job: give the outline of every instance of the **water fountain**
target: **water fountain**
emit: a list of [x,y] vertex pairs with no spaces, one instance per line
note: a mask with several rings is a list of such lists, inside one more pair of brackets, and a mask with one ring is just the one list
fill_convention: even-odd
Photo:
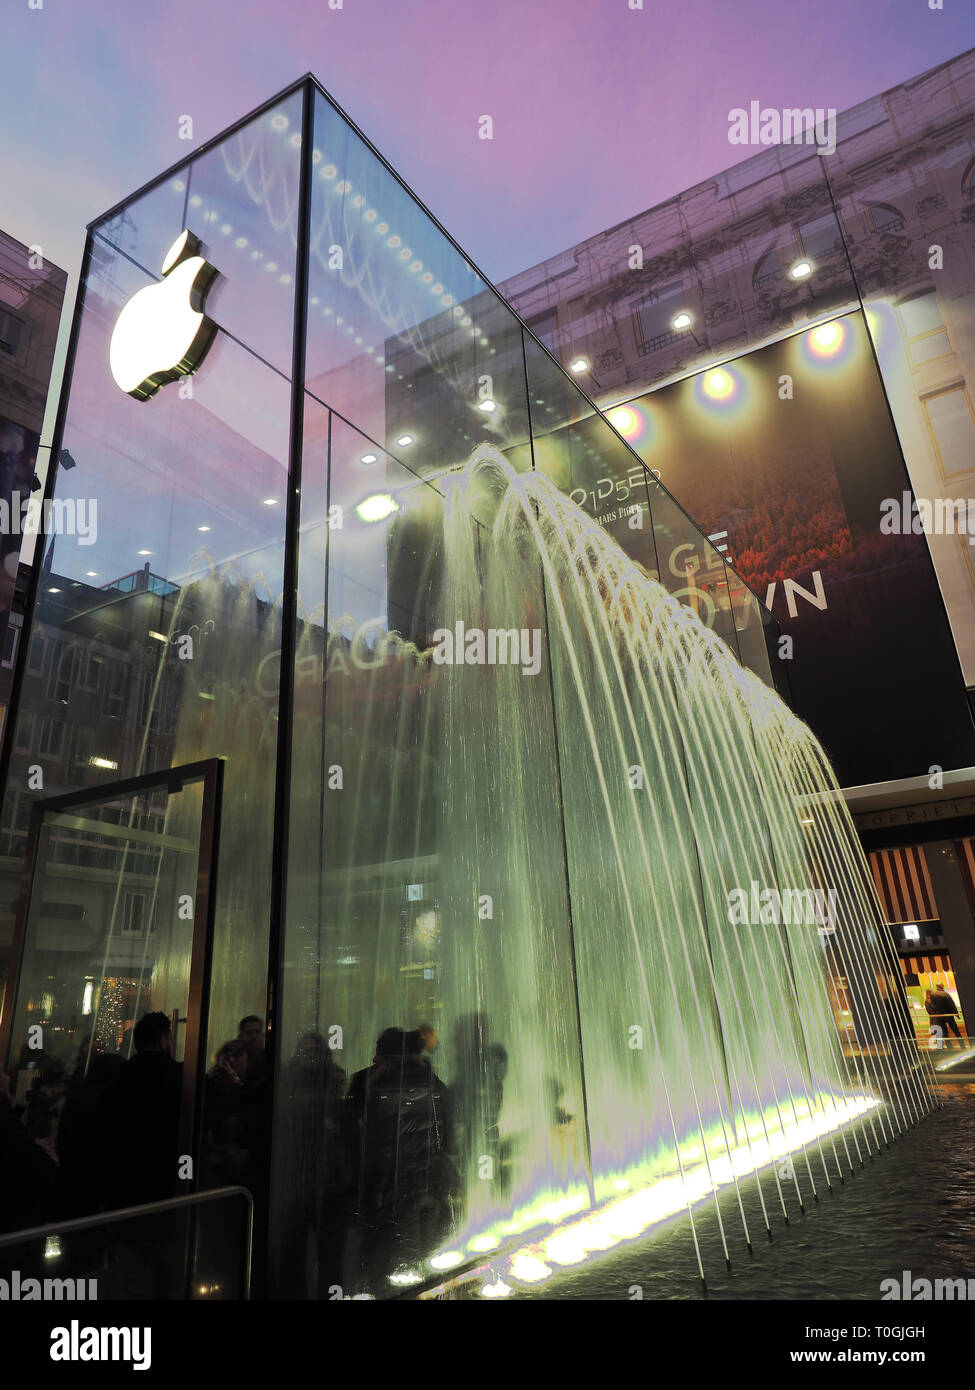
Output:
[[[386,594],[410,620],[372,624],[367,638],[347,620],[329,621],[321,726],[303,722],[299,764],[350,770],[344,792],[321,803],[322,862],[311,853],[317,780],[309,776],[298,816],[310,837],[292,864],[290,910],[305,926],[304,955],[288,958],[288,1034],[342,1022],[346,1049],[365,1053],[382,1028],[431,1017],[441,1037],[432,1062],[451,1094],[457,1188],[449,1239],[388,1274],[399,1285],[479,1260],[494,1272],[487,1287],[530,1282],[644,1232],[664,1218],[711,1204],[725,1253],[800,1210],[930,1108],[880,907],[843,799],[816,738],[689,608],[679,603],[541,470],[520,471],[493,445],[479,445],[464,465],[400,492],[387,543]],[[308,661],[317,628],[306,622],[298,664]],[[735,1232],[717,1193],[734,1192]],[[742,1188],[757,1181],[758,1220]]]
[[[493,1039],[509,1056],[500,1115],[480,1114],[472,1131],[498,1137],[468,1157],[464,1222],[437,1265],[576,1214],[593,1213],[553,1237],[547,1249],[572,1260],[607,1243],[605,1212],[614,1212],[619,1233],[633,1234],[661,1216],[758,1172],[763,1222],[804,1202],[929,1107],[917,1071],[893,952],[852,825],[818,741],[691,611],[677,602],[542,472],[516,472],[496,449],[481,445],[461,472],[445,476],[444,555],[439,606],[443,628],[541,629],[546,658],[535,680],[516,664],[450,664],[441,673],[445,805],[441,849],[445,1016],[477,1015],[480,1066]],[[829,980],[846,980],[860,1046],[843,1048],[830,998]],[[754,920],[738,921],[728,905],[771,889],[783,895],[784,914],[772,897]],[[788,911],[789,890],[804,892],[803,911]],[[796,1160],[784,1168],[769,1161],[791,1151]]]

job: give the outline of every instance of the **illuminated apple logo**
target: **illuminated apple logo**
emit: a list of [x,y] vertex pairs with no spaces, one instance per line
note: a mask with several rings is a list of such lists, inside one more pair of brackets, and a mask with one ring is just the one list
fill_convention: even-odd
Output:
[[204,301],[217,271],[200,253],[200,241],[185,229],[169,249],[162,266],[163,280],[138,291],[123,308],[115,324],[109,351],[111,373],[119,388],[140,401],[148,400],[166,383],[193,373],[200,366],[216,334],[216,325],[202,312]]

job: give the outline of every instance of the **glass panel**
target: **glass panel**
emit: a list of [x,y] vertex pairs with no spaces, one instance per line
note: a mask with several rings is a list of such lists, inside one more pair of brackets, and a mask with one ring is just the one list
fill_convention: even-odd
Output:
[[[86,281],[55,502],[60,522],[46,544],[40,599],[34,618],[3,824],[11,836],[0,868],[14,897],[16,812],[9,800],[90,786],[220,754],[227,759],[215,933],[210,1052],[235,1034],[242,1015],[265,1012],[277,732],[278,660],[291,405],[290,374],[294,319],[294,197],[299,153],[291,138],[300,127],[300,94],[261,117],[94,230],[92,267]],[[164,386],[148,400],[135,400],[117,386],[109,367],[110,342],[121,312],[138,291],[159,285],[163,257],[184,225],[203,239],[203,253],[219,272],[203,306],[218,331],[196,374]],[[65,726],[63,747],[52,743],[51,718]],[[43,789],[28,770],[42,768]]]
[[184,166],[169,179],[129,202],[115,213],[99,222],[93,231],[88,282],[99,286],[99,291],[106,299],[114,295],[121,304],[123,295],[131,293],[119,279],[127,265],[155,280],[159,279],[166,254],[185,225],[188,166]]
[[535,468],[546,475],[587,516],[595,519],[629,557],[655,575],[656,558],[648,512],[646,472],[640,460],[608,425],[601,414],[539,345],[526,333],[525,342]]
[[728,578],[728,568],[715,546],[703,536],[660,483],[651,478],[650,494],[654,541],[657,551],[661,581],[672,595],[693,609],[705,624],[726,640],[737,658],[738,648]]
[[[341,509],[342,527],[321,527],[322,501],[309,496],[322,479],[318,421],[305,480],[301,589],[308,617],[298,653],[292,821],[304,829],[291,843],[280,1126],[277,1137],[275,1266],[282,1290],[313,1297],[336,1283],[349,1295],[383,1297],[430,1274],[425,1261],[445,1245],[461,1251],[537,1222],[548,1203],[588,1203],[588,1164],[576,1019],[540,567],[517,537],[533,524],[531,507],[501,521],[518,470],[500,455],[429,484],[386,454],[362,465],[377,446],[333,416],[327,502]],[[483,631],[487,622],[519,637],[514,662],[489,664],[439,663],[433,655],[444,633]],[[407,1139],[396,1118],[405,1105],[413,1116]],[[325,1144],[314,1154],[306,1137],[325,1132]],[[410,1040],[423,1024],[423,1052]]]
[[208,244],[209,258],[220,272],[207,298],[207,311],[225,333],[239,340],[268,363],[290,378],[293,352],[293,304],[295,288],[302,93],[298,92],[264,113],[191,164],[187,181],[185,224]]
[[774,685],[766,634],[766,624],[776,626],[772,615],[760,602],[740,577],[730,566],[726,566],[725,572],[727,577],[739,657],[741,663],[757,674],[769,685]]
[[308,389],[414,472],[425,475],[463,462],[480,440],[504,450],[520,449],[518,467],[529,468],[527,407],[520,330],[516,320],[406,190],[323,97],[316,99],[306,382]]

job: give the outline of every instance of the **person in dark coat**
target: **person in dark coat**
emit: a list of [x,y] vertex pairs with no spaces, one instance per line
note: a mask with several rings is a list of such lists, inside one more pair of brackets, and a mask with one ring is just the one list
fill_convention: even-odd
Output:
[[183,1068],[171,1056],[171,1021],[164,1013],[147,1013],[133,1028],[134,1056],[122,1064],[117,1079],[104,1096],[98,1110],[106,1156],[102,1194],[102,1205],[115,1208],[162,1200],[173,1196],[177,1175],[179,1117]]
[[9,1091],[9,1077],[0,1070],[0,1225],[0,1233],[4,1234],[46,1223],[58,1215],[60,1186],[58,1166],[49,1155],[28,1133],[24,1124],[13,1108]]
[[958,1039],[959,1046],[963,1046],[962,1039],[956,1020],[958,1009],[953,998],[944,986],[939,984],[926,996],[925,1004],[932,1024],[940,1024],[942,1031],[941,1036],[946,1039],[949,1031]]
[[360,1132],[358,1184],[358,1221],[362,1232],[363,1268],[371,1284],[404,1266],[413,1266],[434,1248],[449,1230],[456,1185],[452,1157],[451,1119],[448,1090],[422,1058],[426,1046],[420,1032],[391,1028],[379,1036],[375,1064],[365,1079]]

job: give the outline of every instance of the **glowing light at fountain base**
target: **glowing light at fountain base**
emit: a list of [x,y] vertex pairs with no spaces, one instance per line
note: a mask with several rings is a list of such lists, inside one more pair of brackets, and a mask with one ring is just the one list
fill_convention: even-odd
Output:
[[[697,1205],[734,1182],[757,1176],[787,1156],[805,1152],[805,1147],[839,1131],[878,1108],[881,1103],[871,1096],[830,1097],[831,1108],[784,1125],[778,1132],[734,1145],[723,1155],[685,1168],[683,1176],[677,1174],[647,1183],[640,1168],[621,1178],[631,1190],[565,1221],[545,1235],[460,1276],[453,1283],[482,1279],[485,1297],[506,1297],[512,1286],[534,1287],[553,1275],[553,1266],[564,1268],[581,1265],[620,1246],[645,1237],[657,1226]],[[501,1238],[492,1231],[474,1237],[466,1246],[469,1257],[499,1246]],[[458,1266],[464,1257],[456,1247],[432,1257],[429,1268],[440,1271]],[[445,1292],[446,1284],[424,1291],[423,1298],[435,1297]]]

